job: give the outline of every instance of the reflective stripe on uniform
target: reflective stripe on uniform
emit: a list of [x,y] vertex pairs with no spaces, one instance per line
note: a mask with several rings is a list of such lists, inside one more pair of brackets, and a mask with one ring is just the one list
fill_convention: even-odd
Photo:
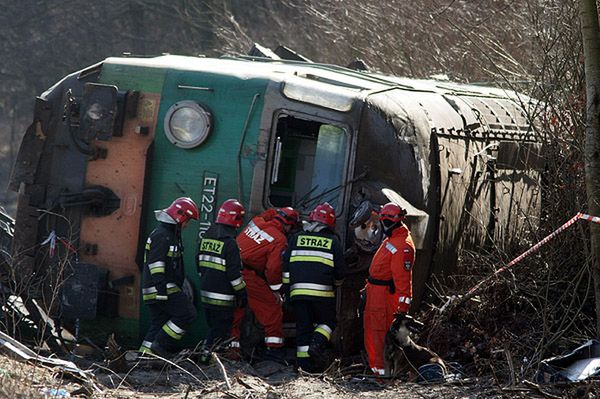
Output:
[[185,333],[185,330],[182,329],[170,320],[162,326],[163,331],[164,331],[171,337],[176,340],[180,340]]
[[290,263],[295,262],[315,262],[322,263],[329,266],[334,267],[333,254],[327,252],[312,250],[292,250],[290,258]]
[[218,270],[222,271],[226,271],[226,261],[225,259],[214,256],[204,254],[198,255],[199,266]]
[[167,255],[169,257],[178,257],[179,255],[178,251],[178,247],[176,246],[170,246]]
[[270,289],[273,291],[278,291],[280,288],[281,290],[282,284],[276,284],[274,285],[269,285]]
[[208,304],[223,306],[232,306],[235,299],[235,295],[230,295],[205,291],[200,291],[201,298],[201,302]]
[[307,345],[303,346],[297,346],[297,350],[296,355],[297,358],[308,358],[311,356],[308,354],[309,346],[310,345]]
[[152,300],[156,299],[157,294],[157,290],[156,287],[152,286],[153,287],[144,288],[142,289],[143,299],[145,301]]
[[152,342],[150,341],[144,340],[141,344],[140,348],[140,352],[142,348],[150,349],[152,344]]
[[335,295],[333,290],[333,286],[310,283],[296,283],[291,286],[290,293],[290,297],[301,295],[313,296],[322,297],[334,297]]
[[313,283],[296,283],[291,286],[291,290],[298,289],[307,289],[325,291],[331,291],[333,290],[333,286],[329,285],[325,285]]
[[246,287],[246,285],[242,277],[241,277],[234,280],[230,281],[230,283],[235,291],[238,291]]
[[167,283],[166,287],[167,289],[167,294],[172,294],[178,292],[182,291],[181,290],[176,284],[172,283]]
[[410,297],[400,296],[399,299],[399,303],[411,304],[411,299]]
[[391,243],[387,242],[385,246],[386,249],[393,254],[395,254],[397,252],[397,248],[393,245]]
[[207,297],[208,298],[222,300],[229,301],[233,301],[236,297],[233,295],[217,293],[201,290],[201,296]]
[[240,348],[240,344],[239,341],[231,341],[229,346],[232,348]]
[[290,280],[290,273],[288,272],[283,272],[282,275],[282,280],[283,284],[289,284]]
[[265,344],[270,344],[268,343],[275,344],[282,344],[284,343],[284,339],[281,337],[265,336],[264,340]]
[[382,376],[385,375],[385,371],[384,369],[380,369],[375,367],[372,367],[371,369],[374,373]]
[[267,240],[269,242],[273,242],[274,238],[269,234],[263,230],[258,227],[252,220],[247,226],[247,227],[244,232],[246,236],[250,237],[250,238],[259,243],[260,243],[259,240],[255,239],[256,235],[263,239]]
[[157,261],[148,265],[149,270],[151,274],[161,273],[165,273],[165,265],[166,265],[164,261]]
[[315,332],[322,334],[328,340],[330,340],[332,332],[332,329],[328,326],[324,324],[320,324],[319,326],[318,324],[314,331]]

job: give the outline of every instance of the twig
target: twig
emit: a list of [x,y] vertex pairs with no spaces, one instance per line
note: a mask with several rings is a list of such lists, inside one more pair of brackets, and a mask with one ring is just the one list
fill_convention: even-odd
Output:
[[510,372],[509,377],[509,384],[510,386],[514,386],[516,381],[514,367],[514,363],[512,358],[512,354],[508,348],[505,348],[504,351],[507,361]]
[[524,379],[523,384],[536,390],[545,397],[552,399],[560,399],[561,397],[553,395],[549,393],[544,391],[540,385],[530,381]]
[[227,374],[224,366],[221,361],[218,357],[215,352],[212,352],[211,355],[218,365],[222,373],[224,379],[226,383],[228,389],[231,389],[232,387]]

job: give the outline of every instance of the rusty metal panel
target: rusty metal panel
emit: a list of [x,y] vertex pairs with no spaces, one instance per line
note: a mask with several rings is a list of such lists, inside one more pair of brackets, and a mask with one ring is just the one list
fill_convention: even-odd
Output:
[[[140,237],[140,224],[148,150],[153,140],[160,99],[160,95],[144,93],[139,97],[137,118],[125,120],[122,137],[115,137],[111,140],[102,143],[107,155],[105,159],[98,159],[88,163],[86,178],[86,186],[98,185],[109,188],[121,199],[121,207],[111,215],[100,217],[84,216],[81,226],[81,247],[90,249],[81,253],[82,262],[93,263],[109,270],[111,280],[134,275],[135,279],[134,285],[119,287],[119,316],[139,319],[139,269],[136,263],[136,254]],[[148,127],[148,134],[143,135],[136,132],[139,126]]]

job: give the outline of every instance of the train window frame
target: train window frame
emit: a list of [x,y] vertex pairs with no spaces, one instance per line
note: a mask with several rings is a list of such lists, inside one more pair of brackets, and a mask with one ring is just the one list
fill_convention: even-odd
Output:
[[[308,213],[316,204],[329,200],[334,196],[331,201],[337,213],[341,211],[345,203],[345,186],[348,176],[348,170],[350,159],[349,155],[352,144],[352,132],[350,126],[337,120],[316,117],[312,115],[284,110],[274,114],[272,128],[272,133],[269,148],[268,166],[266,169],[264,197],[266,206],[294,206],[303,214]],[[278,191],[274,186],[279,178],[282,166],[282,156],[293,154],[297,156],[301,151],[297,152],[284,149],[281,137],[280,126],[282,119],[287,117],[302,121],[308,124],[314,124],[319,126],[312,151],[313,158],[317,156],[318,149],[317,145],[318,137],[322,132],[323,126],[330,126],[342,133],[343,139],[338,144],[343,146],[340,156],[334,160],[334,164],[339,164],[340,175],[336,177],[337,181],[328,189],[324,190],[325,193],[334,188],[339,188],[339,190],[334,190],[330,196],[320,197],[311,201],[302,201],[311,198],[312,189],[304,193],[295,190],[298,179],[300,179],[296,165],[292,168],[288,168],[289,177],[294,179],[293,190],[288,192],[289,196],[288,201],[284,201],[285,197],[285,192],[280,186]],[[310,166],[310,185],[314,183],[315,175],[313,174],[317,160],[313,159]],[[278,201],[274,200],[274,196],[279,196]]]
[[[185,100],[177,102],[170,106],[165,115],[164,122],[164,132],[167,138],[170,142],[178,147],[186,149],[190,149],[198,147],[207,140],[212,130],[212,115],[207,107],[191,100]],[[175,127],[172,123],[174,119],[181,110],[190,111],[196,115],[197,127],[196,131],[184,132],[192,138],[185,140],[181,134],[175,133]],[[184,120],[189,126],[192,122]]]

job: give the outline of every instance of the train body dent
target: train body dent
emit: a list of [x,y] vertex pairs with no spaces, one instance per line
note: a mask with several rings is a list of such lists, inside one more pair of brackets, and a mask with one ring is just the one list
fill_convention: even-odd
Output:
[[[153,210],[166,206],[175,196],[192,196],[201,207],[198,228],[185,230],[185,262],[190,278],[187,291],[192,295],[197,284],[194,257],[198,239],[213,221],[218,204],[229,197],[239,198],[253,215],[270,206],[296,206],[305,216],[316,203],[328,200],[339,214],[337,229],[349,251],[351,272],[339,297],[340,325],[337,342],[349,342],[356,323],[354,306],[377,240],[376,230],[365,233],[363,224],[349,226],[357,212],[395,199],[410,209],[408,220],[418,248],[414,279],[416,304],[420,302],[430,273],[453,270],[461,246],[505,245],[536,227],[540,204],[539,185],[541,139],[534,132],[526,108],[536,104],[525,96],[499,89],[392,77],[321,64],[266,59],[165,56],[153,58],[111,58],[66,78],[38,98],[33,121],[24,138],[10,184],[19,194],[13,251],[16,269],[47,280],[76,279],[78,264],[95,265],[99,285],[76,305],[68,297],[78,293],[64,289],[62,311],[80,319],[116,318],[125,322],[111,325],[133,341],[139,338],[133,325],[144,325],[145,316],[140,301],[140,262],[144,238],[154,226]],[[52,234],[62,239],[51,255],[45,240]],[[198,324],[189,340],[198,340],[204,333],[204,325]],[[49,298],[43,287],[32,295]]]

